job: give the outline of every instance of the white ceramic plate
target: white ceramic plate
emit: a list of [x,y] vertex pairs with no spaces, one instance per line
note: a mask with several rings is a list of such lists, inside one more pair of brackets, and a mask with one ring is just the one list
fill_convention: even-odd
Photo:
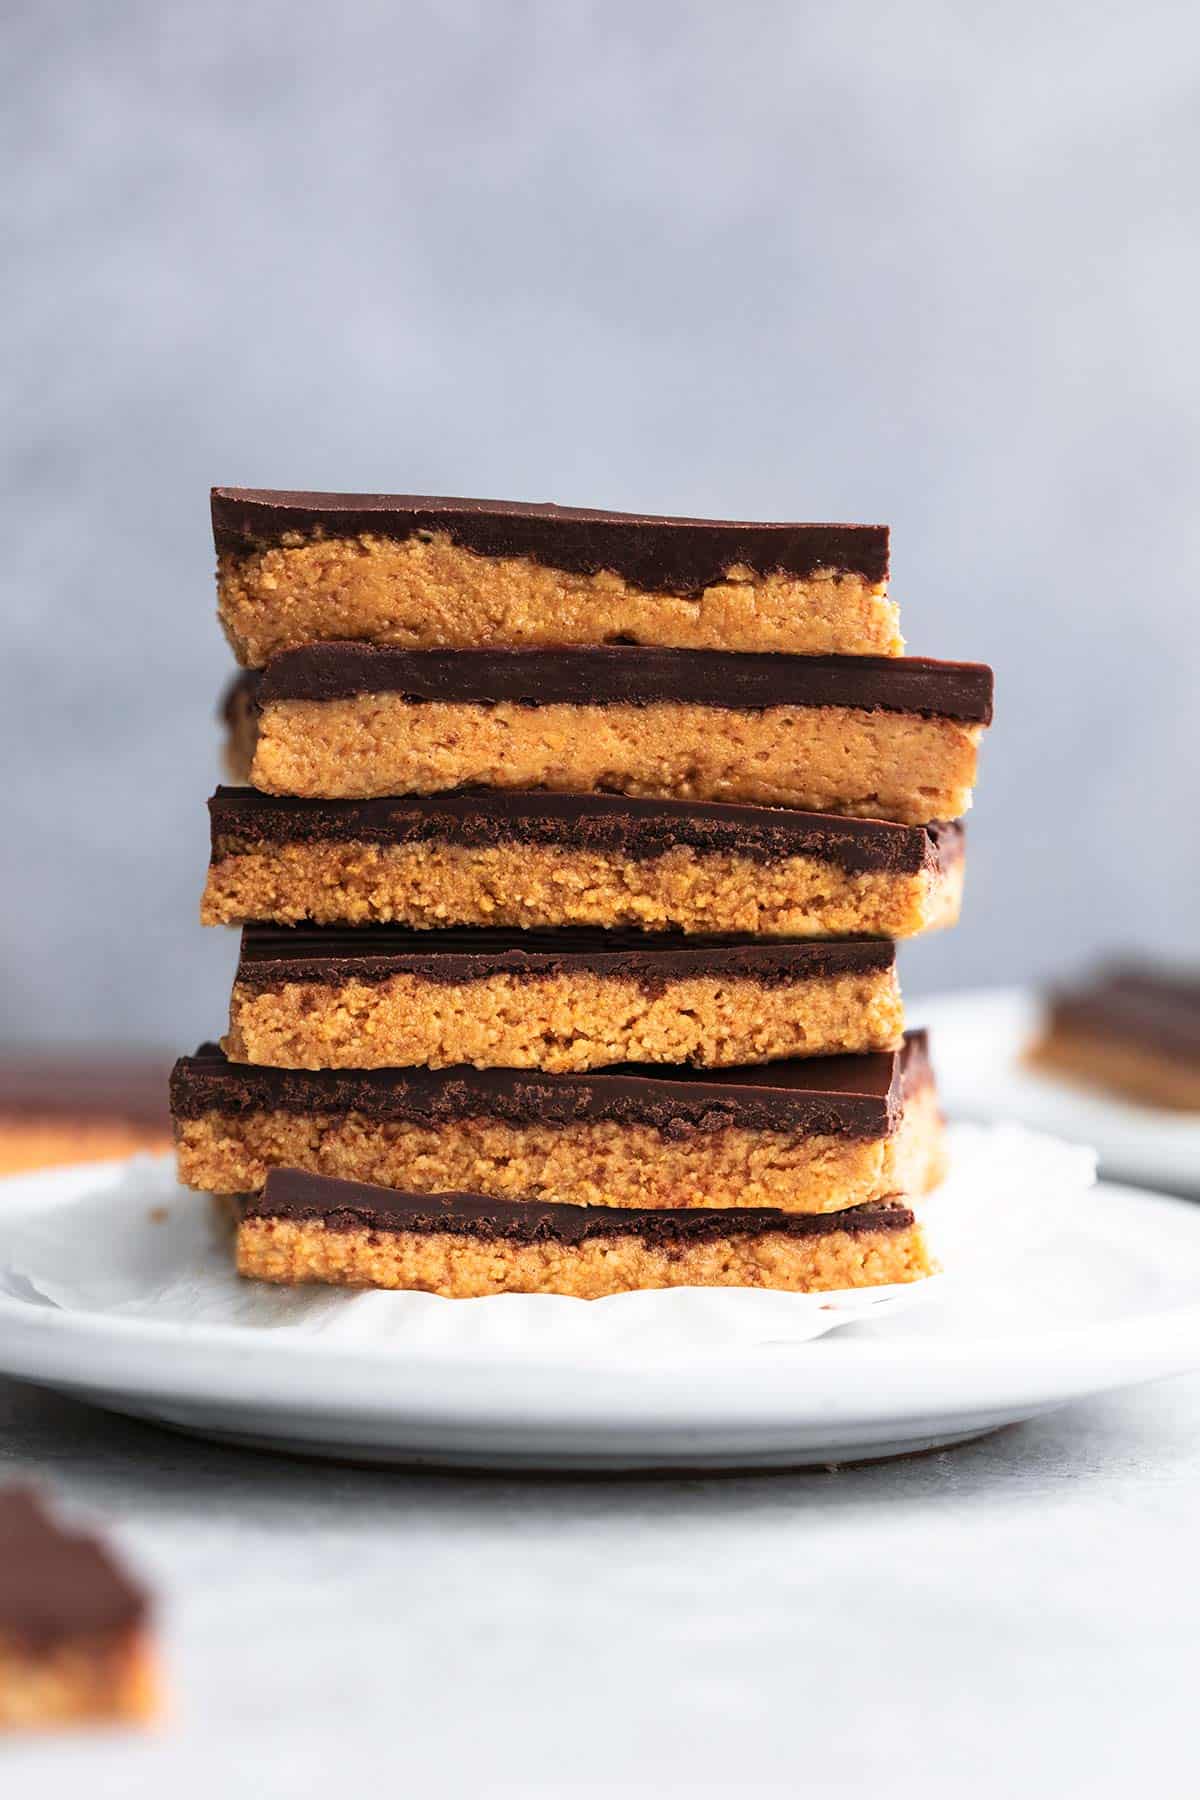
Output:
[[975,1121],[1014,1120],[1075,1142],[1090,1144],[1097,1151],[1103,1175],[1200,1198],[1200,1117],[1161,1111],[1102,1096],[1023,1067],[1022,1054],[1037,1029],[1040,1004],[1032,992],[1012,988],[960,993],[914,1005],[909,1009],[914,1023],[929,1025],[933,1058],[944,1106],[950,1118]]
[[[206,1256],[204,1203],[176,1188],[165,1163],[58,1171],[0,1183],[0,1369],[114,1410],[229,1441],[334,1457],[503,1468],[610,1469],[828,1464],[946,1445],[1093,1394],[1200,1365],[1200,1208],[1119,1187],[1072,1192],[1032,1252],[1012,1245],[992,1275],[918,1285],[922,1301],[805,1342],[807,1311],[796,1308],[800,1336],[777,1327],[792,1296],[676,1294],[669,1299],[686,1328],[663,1338],[661,1296],[636,1295],[590,1305],[540,1297],[451,1303],[428,1296],[277,1292],[228,1278],[230,1324],[187,1312],[189,1265]],[[119,1265],[121,1231],[132,1225],[148,1247],[133,1307]],[[499,1355],[496,1332],[532,1305],[540,1326]],[[423,1321],[419,1338],[373,1331],[371,1322],[402,1317]],[[1003,1159],[1003,1134],[976,1134],[975,1151]],[[744,1323],[761,1303],[765,1330],[747,1331]],[[1068,1175],[1074,1153],[1052,1146]],[[1003,1236],[1004,1207],[990,1206]]]

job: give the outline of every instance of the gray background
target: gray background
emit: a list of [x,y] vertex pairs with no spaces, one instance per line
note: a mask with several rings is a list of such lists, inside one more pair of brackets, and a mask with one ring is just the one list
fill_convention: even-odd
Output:
[[232,944],[195,924],[217,747],[212,706],[229,664],[214,618],[205,491],[210,483],[443,491],[741,516],[888,519],[911,648],[995,663],[1000,698],[973,829],[969,912],[961,930],[908,952],[909,989],[1041,975],[1115,942],[1194,954],[1199,862],[1194,828],[1197,517],[1197,182],[1199,29],[1191,5],[855,6],[737,3],[347,4],[69,0],[6,8],[2,159],[5,569],[3,685],[3,1031],[9,1038],[119,1036],[184,1044],[220,1026]]

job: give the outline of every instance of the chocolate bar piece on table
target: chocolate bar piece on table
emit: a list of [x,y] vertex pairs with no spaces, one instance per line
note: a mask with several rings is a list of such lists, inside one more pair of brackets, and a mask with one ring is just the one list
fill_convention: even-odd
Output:
[[149,1598],[96,1538],[70,1531],[50,1516],[32,1490],[0,1489],[0,1728],[43,1727],[144,1720],[156,1709],[158,1684],[149,1627]]
[[1072,1081],[1153,1107],[1183,1112],[1200,1111],[1200,972],[1140,963],[1124,963],[1105,968],[1073,987],[1064,987],[1050,995],[1042,1033],[1029,1055],[1030,1065]]

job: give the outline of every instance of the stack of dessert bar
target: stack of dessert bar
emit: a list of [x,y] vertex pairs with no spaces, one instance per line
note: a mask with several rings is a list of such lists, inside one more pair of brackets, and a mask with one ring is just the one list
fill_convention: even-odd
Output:
[[592,1297],[639,1287],[736,1284],[812,1291],[918,1279],[931,1267],[911,1202],[941,1177],[941,1124],[924,1038],[904,1032],[894,941],[956,920],[963,878],[963,828],[993,686],[985,666],[904,657],[883,527],[725,523],[461,500],[219,490],[212,497],[221,620],[244,671],[227,696],[228,766],[240,785],[215,794],[204,922],[244,927],[226,1038],[176,1065],[171,1096],[183,1180],[236,1201],[239,1269],[258,1278],[426,1289],[451,1296],[544,1290]]

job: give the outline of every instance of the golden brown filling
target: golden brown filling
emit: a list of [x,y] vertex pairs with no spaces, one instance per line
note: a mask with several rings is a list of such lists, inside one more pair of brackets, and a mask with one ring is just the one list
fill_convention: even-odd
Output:
[[587,1300],[639,1289],[685,1286],[750,1287],[806,1292],[911,1282],[934,1272],[919,1225],[894,1230],[838,1231],[807,1239],[772,1232],[687,1243],[663,1247],[633,1235],[587,1239],[581,1245],[469,1238],[443,1233],[327,1230],[322,1222],[253,1218],[242,1221],[237,1233],[237,1263],[240,1274],[283,1284],[319,1282],[350,1286],[427,1291],[452,1298],[479,1297],[506,1292],[553,1293]]
[[161,1152],[170,1148],[170,1137],[165,1131],[107,1120],[26,1117],[21,1119],[0,1117],[0,1174],[11,1174],[45,1167],[124,1158],[140,1151]]
[[127,1631],[80,1638],[37,1651],[0,1632],[0,1728],[16,1729],[92,1723],[145,1721],[158,1709],[158,1679],[150,1639],[141,1631]]
[[636,796],[774,805],[917,824],[958,816],[969,809],[983,727],[942,717],[835,707],[779,707],[743,711],[671,702],[585,706],[413,702],[389,692],[328,701],[277,700],[262,707],[250,779],[264,793],[315,798],[366,798],[399,793],[427,794],[470,785],[580,793],[619,792]]
[[286,650],[322,640],[358,640],[418,649],[601,645],[616,641],[668,647],[825,654],[902,655],[898,606],[887,597],[886,583],[872,584],[859,574],[822,571],[806,578],[755,574],[741,568],[694,597],[646,592],[613,573],[574,574],[519,557],[494,558],[457,546],[445,532],[396,541],[371,536],[315,539],[220,559],[218,575],[219,614],[233,648],[243,665],[259,666]]
[[779,936],[875,936],[900,938],[950,925],[958,918],[963,880],[962,858],[940,872],[849,871],[803,854],[768,862],[681,846],[650,858],[512,842],[487,846],[434,843],[301,842],[220,848],[209,871],[200,917],[207,925],[252,922],[339,924],[393,923],[432,929],[460,925],[535,927],[573,925]]
[[225,1115],[214,1113],[176,1123],[180,1179],[200,1191],[230,1194],[260,1191],[270,1168],[297,1168],[315,1174],[415,1192],[471,1191],[497,1198],[628,1208],[768,1207],[786,1211],[821,1213],[864,1204],[896,1192],[923,1194],[944,1174],[944,1132],[932,1082],[910,1095],[899,1130],[889,1136],[868,1140],[730,1126],[714,1131],[664,1132],[648,1124],[586,1118],[565,1124],[471,1116],[434,1123],[372,1119],[358,1113],[300,1115],[281,1111]]
[[240,982],[234,983],[229,1034],[222,1045],[231,1060],[288,1068],[363,1068],[470,1063],[474,1066],[582,1070],[620,1062],[687,1063],[716,1067],[817,1055],[897,1049],[903,1036],[903,1010],[893,967],[792,983],[764,984],[748,978],[701,975],[666,980],[652,993],[634,979],[583,972],[527,977],[499,974],[460,984],[432,982],[403,973],[378,982],[291,983],[265,991]]

